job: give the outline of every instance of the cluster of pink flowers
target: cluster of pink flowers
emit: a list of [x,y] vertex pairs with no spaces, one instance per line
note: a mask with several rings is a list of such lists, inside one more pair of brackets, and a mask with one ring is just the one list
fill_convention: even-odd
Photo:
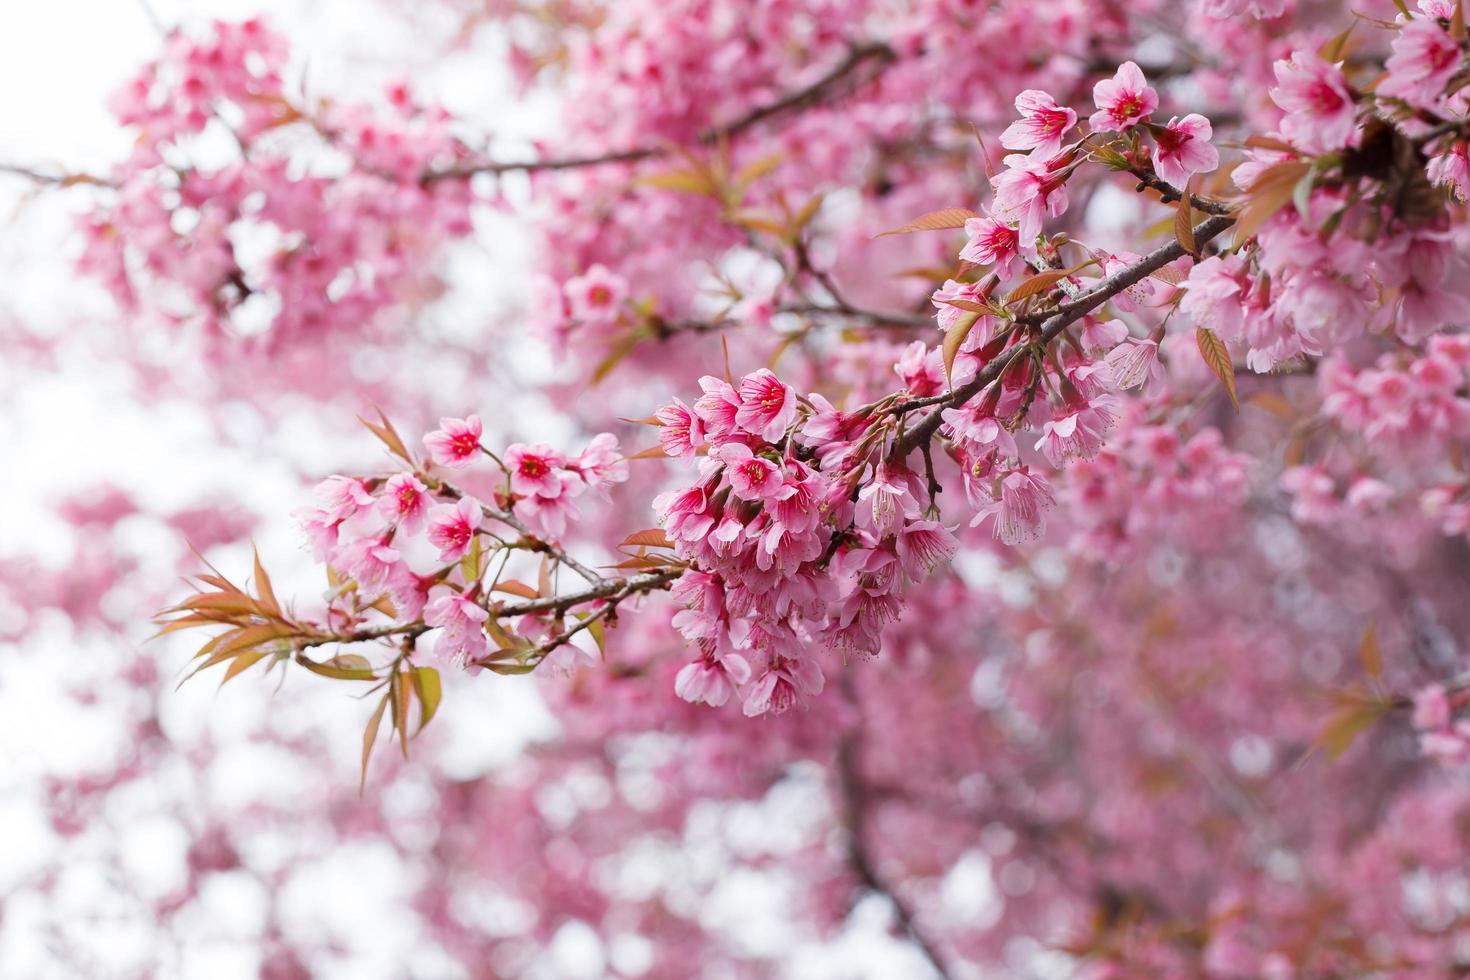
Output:
[[[379,103],[326,102],[310,108],[291,98],[285,85],[286,44],[259,20],[214,24],[207,33],[173,32],[161,57],[125,86],[112,103],[118,119],[140,133],[129,158],[114,169],[111,201],[84,216],[81,269],[99,277],[123,306],[203,329],[205,337],[264,335],[268,344],[293,343],[339,324],[368,325],[380,311],[431,289],[433,260],[444,243],[470,234],[470,192],[466,180],[425,180],[425,175],[465,157],[442,109],[417,105],[404,84],[391,85]],[[220,134],[239,147],[238,154],[213,167],[195,162],[198,140]],[[287,126],[306,139],[313,165],[303,167],[302,142],[264,137]]]
[[[316,557],[347,578],[352,588],[338,588],[328,609],[332,627],[351,628],[383,597],[392,602],[390,616],[398,623],[422,622],[443,631],[436,648],[444,659],[469,664],[486,652],[488,642],[483,626],[489,616],[482,577],[488,569],[488,561],[466,565],[461,561],[479,547],[486,554],[522,537],[524,528],[543,541],[560,538],[569,516],[576,517],[573,499],[587,491],[604,494],[611,485],[628,479],[628,466],[613,435],[602,433],[579,455],[571,458],[543,444],[509,446],[500,462],[499,481],[476,486],[493,507],[436,477],[428,464],[456,471],[493,459],[481,443],[482,421],[473,415],[463,419],[446,418],[423,440],[430,459],[423,467],[382,478],[331,476],[315,488],[316,505],[298,512],[298,520]],[[522,633],[535,633],[543,624],[526,622]]]
[[1131,412],[1110,447],[1091,460],[1080,461],[1071,468],[1062,491],[1062,507],[1075,531],[1071,544],[1077,552],[1112,560],[1128,555],[1141,542],[1187,541],[1200,550],[1229,539],[1221,534],[1250,492],[1250,458],[1227,447],[1219,430],[1207,427],[1186,440],[1172,427],[1146,424],[1140,411]]
[[676,678],[676,692],[687,700],[719,705],[738,695],[748,716],[782,711],[823,689],[824,675],[816,652],[821,645],[866,656],[877,654],[883,627],[900,616],[902,585],[920,580],[954,553],[957,544],[949,529],[924,515],[928,494],[915,473],[874,455],[868,419],[839,412],[818,395],[804,398],[766,369],[732,383],[708,376],[700,380],[704,393],[691,408],[678,400],[658,412],[661,444],[671,457],[702,456],[698,483],[660,495],[654,504],[677,555],[694,566],[674,588],[686,607],[674,624],[700,654]]

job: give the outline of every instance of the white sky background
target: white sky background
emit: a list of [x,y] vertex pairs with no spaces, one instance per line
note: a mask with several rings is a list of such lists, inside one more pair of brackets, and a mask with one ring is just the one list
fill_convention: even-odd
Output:
[[[258,540],[285,592],[320,588],[286,518],[303,500],[298,474],[333,468],[322,429],[302,423],[271,433],[246,416],[239,424],[259,437],[252,448],[218,446],[206,424],[185,404],[141,404],[129,398],[123,373],[99,360],[73,359],[60,375],[39,377],[7,369],[0,353],[0,557],[35,553],[64,563],[81,542],[48,509],[60,495],[107,480],[160,508],[188,504],[217,491],[237,496],[265,518]],[[158,35],[142,4],[128,0],[4,0],[0,20],[0,161],[67,170],[103,169],[126,151],[128,136],[113,124],[104,106],[109,93],[157,51]],[[0,646],[0,841],[0,897],[55,860],[60,844],[41,818],[39,780],[43,774],[82,774],[125,735],[106,703],[83,710],[66,695],[67,678],[85,670],[86,658],[130,656],[132,652],[75,636],[59,617],[40,618],[17,649]],[[171,693],[180,660],[149,647],[164,662],[163,726],[177,746],[208,733],[224,747],[208,783],[211,793],[245,797],[269,784],[286,793],[297,780],[353,780],[364,706],[322,685],[293,685],[274,698],[268,685],[241,679],[220,695],[207,679]],[[339,92],[344,78],[376,81],[411,71],[419,90],[489,131],[535,133],[546,112],[509,104],[493,58],[462,57],[422,67],[403,64],[416,48],[403,34],[404,21],[362,0],[153,0],[162,22],[268,13],[310,56],[310,75]],[[29,183],[0,175],[0,311],[43,331],[113,314],[99,288],[76,280],[68,267],[67,214],[85,203],[76,193],[31,196]],[[307,872],[293,897],[293,917],[326,928],[350,924],[358,955],[330,977],[404,977],[406,961],[434,964],[394,906],[403,896],[388,858],[342,850]],[[22,896],[6,902],[0,922],[0,977],[66,976],[26,925],[60,911],[79,918],[77,938],[97,955],[98,977],[125,976],[152,931],[151,922],[91,924],[111,912],[107,882],[93,866],[67,867],[49,910]],[[524,689],[491,681],[451,687],[428,764],[465,778],[486,771],[555,726]],[[259,885],[226,873],[184,914],[196,941],[176,951],[169,976],[225,978],[255,976],[255,949],[233,938],[227,924],[259,906]],[[849,933],[833,946],[790,948],[789,974],[794,977],[924,977],[926,970],[912,949],[883,935],[887,908],[872,902],[862,905]],[[178,879],[177,855],[189,829],[138,800],[136,821],[121,813],[126,831],[88,843],[93,851],[115,850],[162,894]],[[325,773],[280,772],[243,737],[262,724],[331,730],[341,751]],[[778,882],[751,880],[724,888],[718,914],[763,949],[779,949],[791,940],[781,917]],[[600,977],[609,953],[573,930],[549,953],[547,977]],[[956,913],[978,915],[989,907],[988,869],[979,855],[952,880]],[[506,302],[507,276],[457,286],[450,303]],[[157,544],[157,523],[134,528],[139,560],[173,575]],[[151,789],[162,797],[185,792],[193,775],[182,762],[161,768]],[[481,241],[479,261],[514,260],[517,242]],[[226,555],[227,572],[244,570],[245,552]],[[533,357],[524,370],[545,370]],[[412,798],[383,803],[411,807]]]

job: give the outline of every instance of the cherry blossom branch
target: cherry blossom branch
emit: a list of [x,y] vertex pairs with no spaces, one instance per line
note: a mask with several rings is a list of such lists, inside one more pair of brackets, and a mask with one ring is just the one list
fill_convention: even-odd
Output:
[[25,178],[37,183],[67,187],[79,185],[89,185],[109,187],[116,187],[116,183],[85,173],[53,173],[11,163],[0,162],[0,174],[8,174]]
[[843,739],[838,748],[837,761],[837,777],[845,805],[848,834],[848,861],[857,877],[865,888],[888,899],[893,908],[899,925],[942,980],[949,980],[951,974],[935,941],[926,934],[911,906],[883,876],[869,850],[866,838],[869,798],[867,788],[858,772],[858,755],[860,751],[860,735],[855,733]]
[[[1072,324],[1109,299],[1186,254],[1183,245],[1175,241],[1161,246],[1131,265],[1104,279],[1091,290],[1069,303],[1063,304],[1040,326],[1040,335],[1034,343],[1042,346],[1053,340]],[[937,406],[896,443],[894,457],[901,458],[931,438],[942,422],[942,407],[962,405],[1002,376],[1018,356],[1032,348],[1032,344],[1019,344],[989,364],[969,382],[944,394],[905,402],[895,407],[894,412],[903,412],[932,405]],[[1232,226],[1236,219],[1230,215],[1215,215],[1195,226],[1192,232],[1197,246],[1202,246]]]
[[[897,54],[885,43],[866,43],[853,46],[843,61],[809,85],[754,109],[730,123],[707,130],[699,136],[698,143],[710,145],[738,135],[771,118],[840,97],[841,83],[870,62],[876,66],[872,75],[853,84],[853,88],[875,77],[897,60]],[[610,153],[523,161],[488,161],[466,164],[431,172],[422,177],[425,183],[444,179],[469,177],[481,173],[531,172],[569,170],[619,163],[629,163],[666,155],[672,150],[667,146],[643,146]]]

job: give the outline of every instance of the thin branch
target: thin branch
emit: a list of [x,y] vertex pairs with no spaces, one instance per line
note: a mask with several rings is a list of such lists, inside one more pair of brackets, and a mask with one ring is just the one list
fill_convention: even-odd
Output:
[[0,174],[8,174],[26,178],[36,183],[67,187],[79,185],[89,185],[111,187],[117,186],[115,183],[86,173],[49,172],[21,165],[0,162]]
[[[825,102],[840,95],[843,82],[870,62],[876,66],[871,75],[853,83],[852,89],[873,78],[897,59],[896,53],[885,44],[869,43],[852,47],[842,62],[806,87],[787,94],[770,103],[756,108],[732,122],[706,131],[700,135],[699,142],[706,145],[715,144],[740,134],[773,117]],[[468,177],[481,173],[498,174],[519,171],[551,171],[577,169],[608,164],[633,162],[665,155],[670,152],[670,147],[661,145],[637,147],[611,153],[524,161],[483,161],[464,164],[425,174],[423,181],[428,183],[443,179]]]
[[[1044,345],[1051,342],[1069,326],[1113,296],[1134,285],[1164,266],[1186,254],[1182,245],[1176,241],[1161,246],[1131,265],[1102,280],[1096,287],[1069,303],[1063,305],[1041,325],[1039,337],[1034,343]],[[969,382],[945,394],[901,403],[894,411],[905,411],[930,405],[936,406],[924,419],[908,431],[895,447],[894,458],[901,458],[931,438],[942,422],[942,412],[945,407],[962,405],[999,378],[1021,352],[1032,348],[1032,343],[1023,343],[1013,347],[1004,355],[991,362]],[[1228,215],[1214,215],[1194,227],[1194,236],[1197,246],[1201,246],[1235,224],[1235,217]]]
[[867,842],[868,792],[859,772],[861,744],[861,733],[856,731],[843,738],[838,748],[837,764],[839,785],[846,808],[846,820],[848,832],[848,862],[864,887],[877,894],[886,897],[894,909],[899,926],[930,964],[942,980],[950,980],[951,975],[944,957],[934,940],[927,935],[909,902],[884,878],[870,852]]

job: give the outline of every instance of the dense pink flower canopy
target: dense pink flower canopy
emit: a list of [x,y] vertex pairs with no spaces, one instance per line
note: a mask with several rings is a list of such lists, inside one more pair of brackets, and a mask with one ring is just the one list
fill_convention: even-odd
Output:
[[[238,463],[186,505],[162,462],[145,466],[144,492],[71,486],[24,546],[0,546],[0,640],[15,665],[70,647],[104,653],[65,675],[63,697],[113,734],[85,763],[28,769],[16,795],[48,849],[1,867],[0,973],[132,977],[198,973],[201,935],[234,945],[226,976],[694,977],[1441,977],[1470,964],[1470,542],[1469,64],[1460,1],[1112,0],[565,0],[529,4],[373,2],[402,28],[385,88],[311,71],[318,39],[265,18],[172,24],[110,104],[121,155],[90,171],[5,160],[6,179],[67,204],[69,277],[107,302],[79,328],[3,320],[6,392],[103,363],[142,411],[190,419]],[[436,62],[506,85],[500,117],[485,119],[431,84]],[[229,682],[191,729],[176,715],[210,676]],[[118,455],[154,460],[164,427]],[[543,123],[522,139],[512,108]]]

